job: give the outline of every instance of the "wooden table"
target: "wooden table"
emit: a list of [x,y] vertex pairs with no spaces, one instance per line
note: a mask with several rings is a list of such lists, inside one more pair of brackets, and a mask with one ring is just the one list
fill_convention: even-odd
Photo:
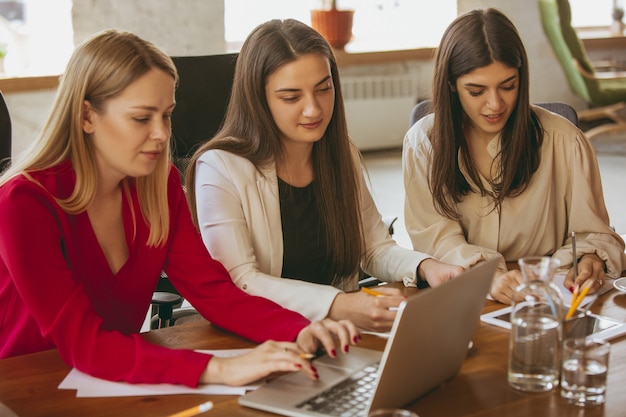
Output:
[[[548,393],[523,393],[508,387],[507,378],[508,331],[480,322],[473,339],[474,344],[457,377],[414,402],[409,407],[421,417],[492,416],[557,416],[561,417],[600,416],[626,416],[626,336],[612,341],[607,398],[605,406],[583,409],[569,405],[562,400],[558,389]],[[270,414],[239,406],[235,396],[180,395],[114,398],[76,398],[74,391],[56,389],[58,385],[71,369],[61,361],[57,352],[53,350],[8,359],[0,360],[0,416],[4,417],[2,404],[21,417],[52,416],[79,417],[116,416],[165,416],[211,399],[216,405],[206,416],[239,416],[262,417]],[[189,323],[146,333],[145,338],[158,344],[178,348],[209,349],[226,349],[252,347],[252,343],[213,327],[205,321]],[[594,305],[593,311],[626,322],[626,296],[614,290],[601,297]],[[360,346],[383,350],[385,340],[365,334]],[[483,312],[493,311],[503,306],[487,300]]]

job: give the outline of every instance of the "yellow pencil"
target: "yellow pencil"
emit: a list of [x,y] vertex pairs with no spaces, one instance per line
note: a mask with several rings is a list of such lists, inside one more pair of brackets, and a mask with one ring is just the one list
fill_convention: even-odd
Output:
[[209,401],[198,405],[176,413],[172,414],[167,417],[191,417],[204,412],[211,410],[213,407],[213,401]]
[[576,301],[578,297],[579,290],[579,286],[575,284],[572,296],[571,304],[566,316],[566,320],[572,317],[574,312],[576,308]]
[[575,288],[572,300],[572,303],[568,312],[565,319],[570,319],[579,306],[582,301],[587,295],[594,281],[592,280],[586,280],[581,287],[580,294],[578,294],[578,287]]
[[385,295],[377,291],[371,289],[367,287],[362,287],[361,290],[366,293],[370,295],[380,297],[385,296]]
[[310,353],[302,353],[298,356],[303,359],[311,359],[315,357],[315,355]]

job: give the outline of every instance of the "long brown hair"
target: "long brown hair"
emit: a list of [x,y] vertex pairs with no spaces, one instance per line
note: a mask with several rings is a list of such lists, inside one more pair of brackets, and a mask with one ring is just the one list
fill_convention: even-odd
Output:
[[[93,148],[82,127],[84,101],[88,100],[96,111],[102,111],[106,102],[120,93],[136,80],[155,67],[170,75],[177,82],[177,72],[171,59],[154,45],[130,32],[110,29],[95,34],[76,48],[61,79],[51,111],[39,135],[30,147],[18,156],[0,178],[0,186],[16,175],[24,174],[29,178],[28,172],[47,169],[69,159],[76,173],[76,183],[72,194],[66,199],[57,199],[58,204],[68,213],[75,214],[85,211],[95,198],[97,179],[96,163]],[[162,153],[153,172],[147,176],[137,178],[135,182],[144,219],[150,226],[149,245],[159,245],[164,243],[169,233],[169,212],[167,198],[167,181],[169,170],[169,146]],[[123,187],[128,193],[128,180],[124,180]]]
[[[517,103],[501,133],[500,170],[493,185],[495,209],[499,209],[505,197],[518,195],[523,192],[539,164],[539,153],[543,138],[541,126],[537,117],[531,109],[529,98],[529,72],[527,55],[520,37],[513,23],[500,11],[490,8],[473,10],[455,19],[445,31],[435,57],[432,101],[434,113],[434,124],[429,134],[433,150],[429,184],[436,209],[443,215],[452,219],[460,218],[455,207],[468,193],[478,191],[483,195],[490,194],[484,187],[472,162],[463,131],[464,112],[457,94],[452,88],[459,77],[476,69],[487,66],[496,61],[519,70],[519,85]],[[467,168],[470,179],[479,190],[474,190],[459,169],[459,157]]]
[[359,177],[361,170],[355,165],[352,155],[353,147],[349,139],[339,76],[335,56],[327,41],[308,25],[292,19],[267,21],[253,30],[244,43],[237,59],[233,86],[223,125],[214,138],[201,146],[193,156],[186,173],[187,198],[197,227],[197,213],[195,191],[195,174],[196,162],[203,153],[211,149],[221,149],[246,158],[259,169],[272,164],[284,156],[279,130],[271,115],[265,92],[266,78],[283,65],[294,61],[304,54],[320,54],[329,60],[335,91],[334,111],[324,136],[313,145],[314,192],[320,215],[324,222],[324,233],[327,244],[327,255],[335,275],[334,282],[338,282],[357,273],[363,249],[363,236],[361,227]]

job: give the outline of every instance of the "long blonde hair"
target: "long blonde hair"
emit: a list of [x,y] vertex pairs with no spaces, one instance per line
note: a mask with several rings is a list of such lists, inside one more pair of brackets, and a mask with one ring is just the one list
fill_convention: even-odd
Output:
[[[103,110],[105,103],[152,69],[157,68],[172,76],[176,84],[178,80],[176,69],[171,59],[153,44],[127,31],[109,29],[95,34],[76,48],[61,79],[51,111],[40,133],[31,146],[17,157],[0,177],[0,186],[21,173],[32,180],[28,173],[51,168],[69,159],[76,173],[76,184],[70,197],[56,200],[65,212],[72,214],[84,212],[95,199],[97,174],[94,152],[90,140],[86,140],[82,127],[84,101],[89,101],[95,110]],[[162,152],[153,173],[135,180],[142,215],[150,227],[148,245],[155,246],[164,244],[169,233],[169,211],[167,197],[167,183],[169,170],[170,148]],[[123,189],[128,193],[130,178],[123,181]]]

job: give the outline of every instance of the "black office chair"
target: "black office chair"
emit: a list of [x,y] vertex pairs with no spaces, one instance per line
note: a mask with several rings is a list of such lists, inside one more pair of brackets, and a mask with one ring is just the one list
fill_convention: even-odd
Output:
[[176,107],[172,116],[172,130],[173,162],[181,173],[181,180],[189,163],[190,158],[199,145],[211,139],[219,129],[223,121],[233,82],[237,53],[216,55],[172,57],[179,75],[179,84],[175,93]]
[[[536,105],[544,108],[550,111],[561,115],[569,120],[578,127],[578,114],[570,105],[560,102],[546,102],[544,103],[536,103]],[[413,126],[415,123],[423,117],[433,112],[431,99],[425,99],[425,100],[418,102],[413,108],[410,114],[409,121],[409,127]]]
[[0,173],[7,167],[10,162],[12,147],[12,128],[10,114],[3,95],[0,91]]
[[[179,83],[175,93],[176,107],[172,115],[172,161],[179,171],[184,185],[184,175],[192,155],[201,144],[211,139],[221,127],[232,88],[237,53],[215,55],[172,57],[179,76]],[[159,280],[152,300],[151,317],[151,329],[174,325],[177,321],[197,314],[193,309],[181,308],[183,299],[164,273]]]

